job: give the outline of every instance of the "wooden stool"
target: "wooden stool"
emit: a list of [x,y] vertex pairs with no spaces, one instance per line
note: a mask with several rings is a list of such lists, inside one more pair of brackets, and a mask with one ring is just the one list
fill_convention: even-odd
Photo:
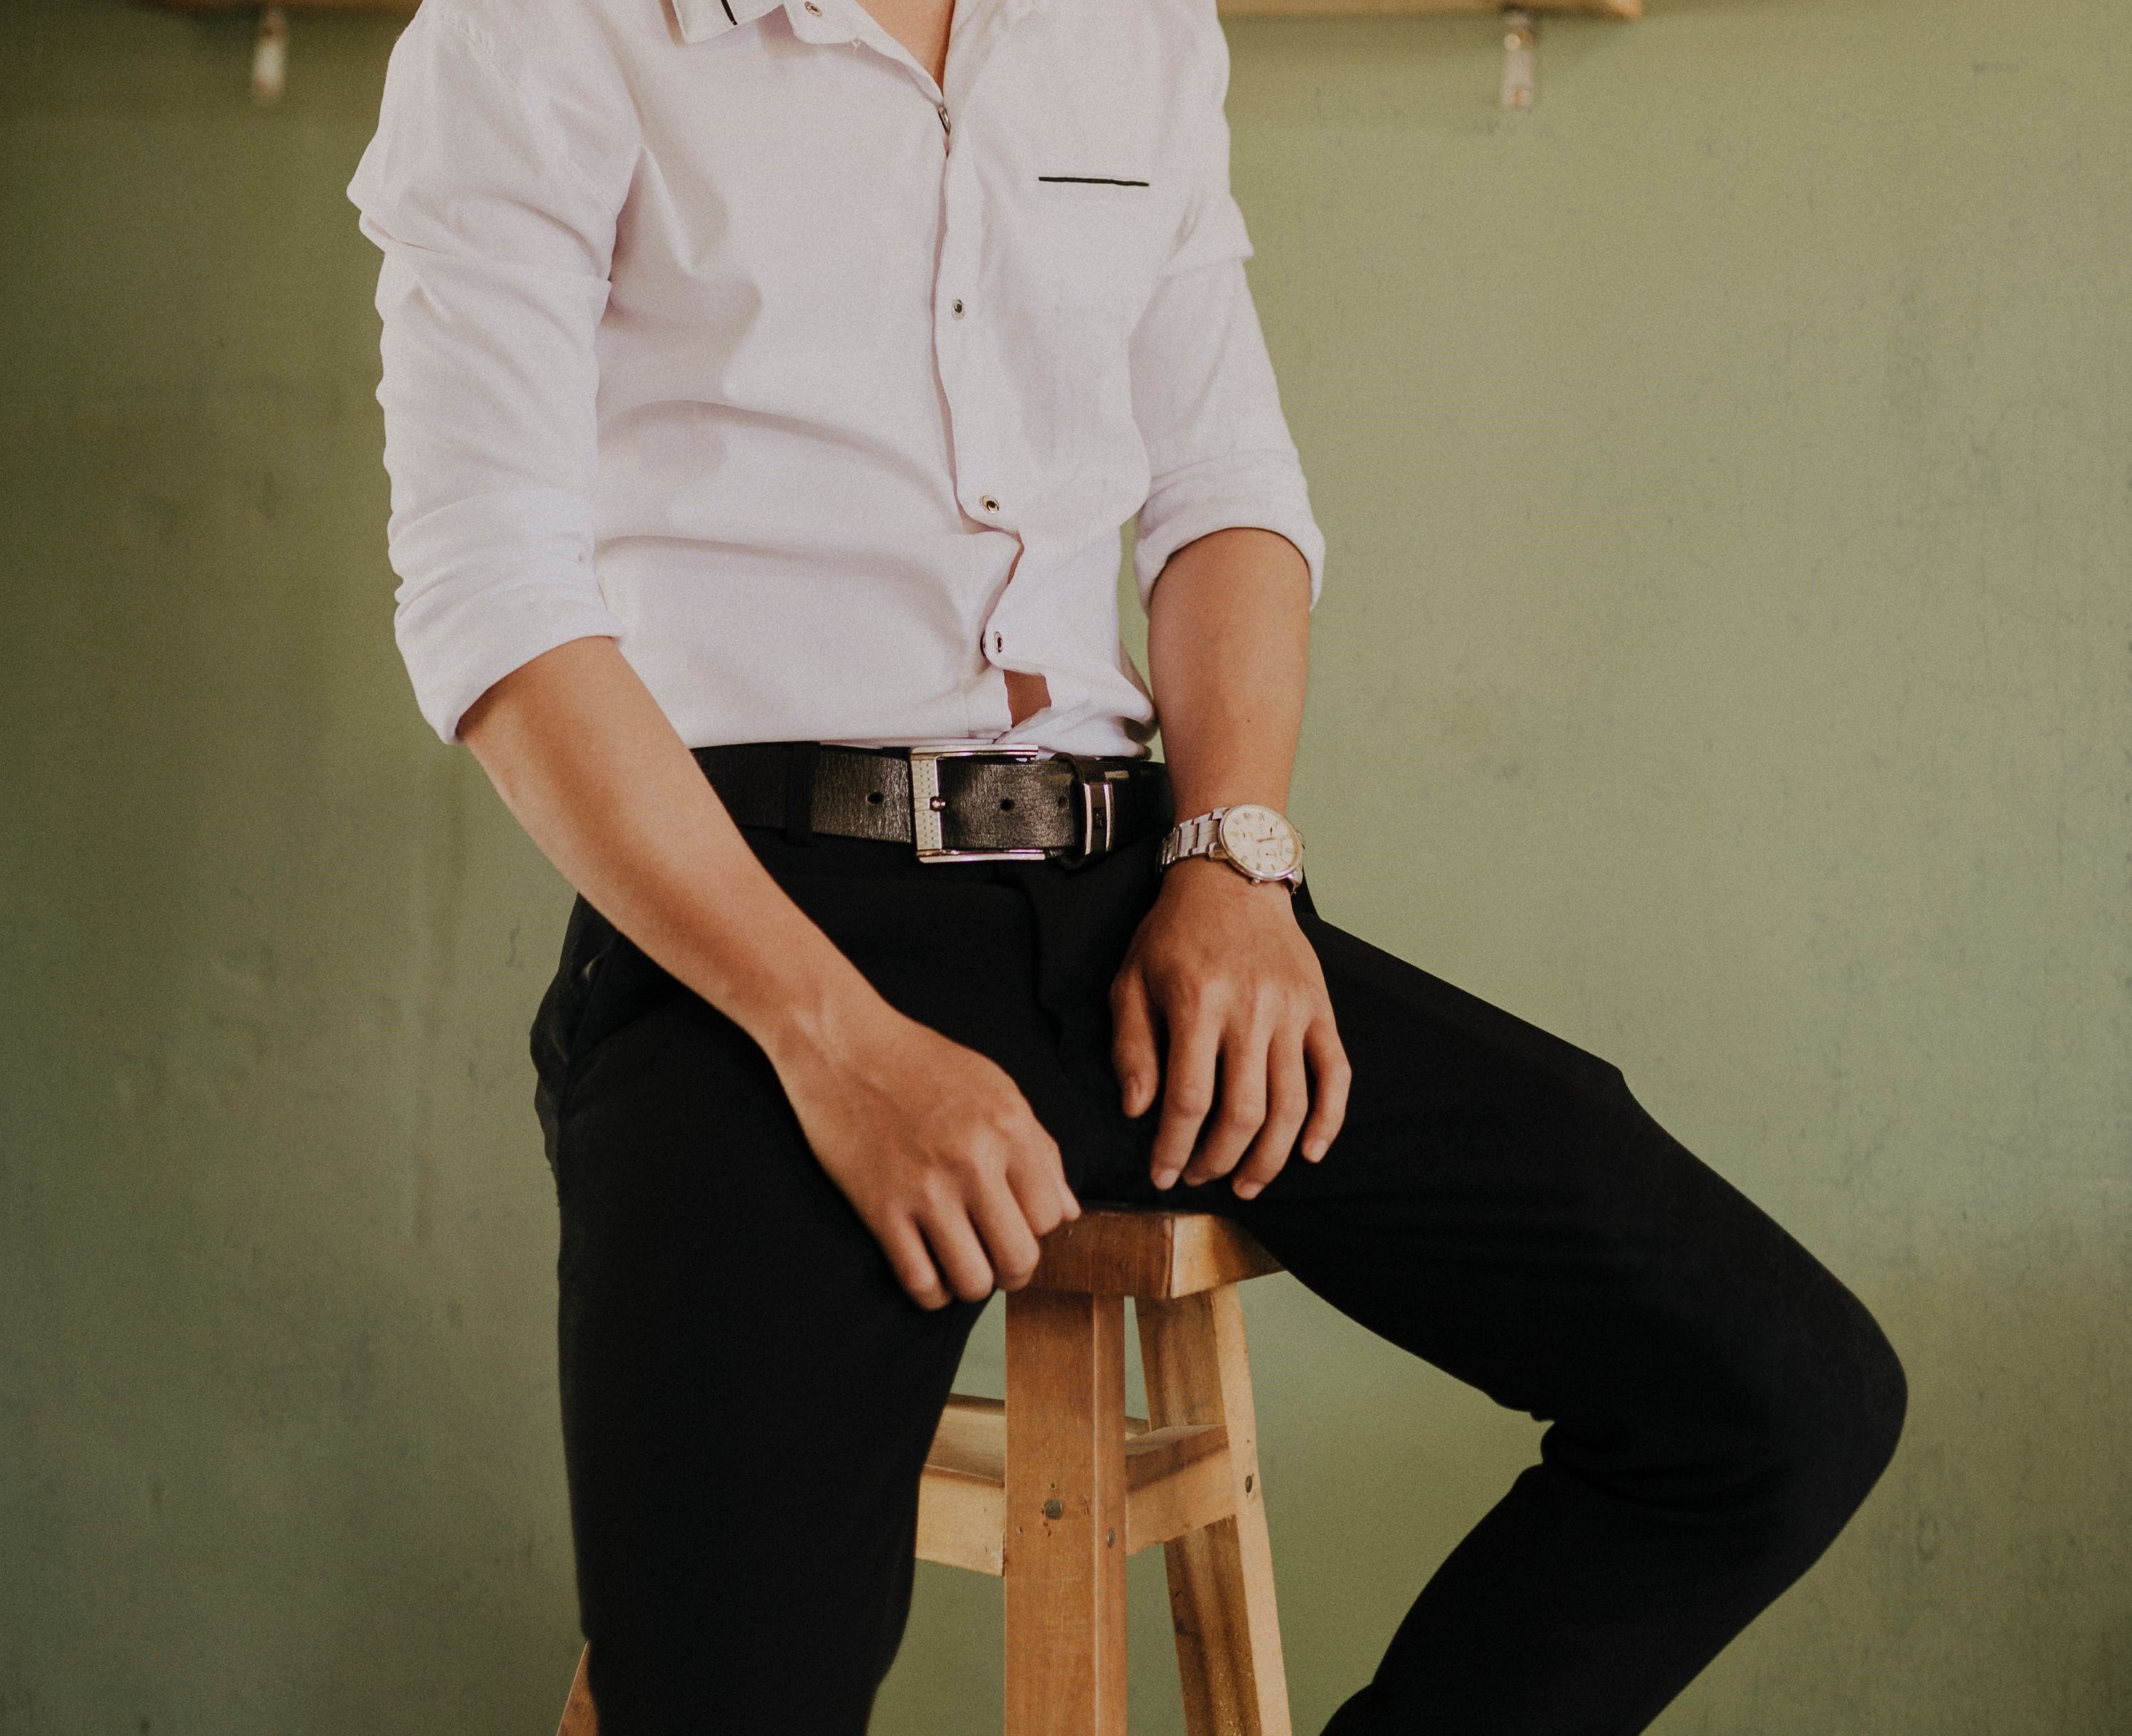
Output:
[[[1163,1543],[1188,1736],[1291,1736],[1238,1283],[1280,1268],[1246,1232],[1217,1216],[1169,1211],[1092,1209],[1045,1240],[1037,1276],[1006,1301],[1006,1401],[950,1397],[920,1481],[918,1558],[1004,1577],[1006,1586],[1006,1736],[1124,1736],[1126,1724],[1126,1557]],[[1125,1415],[1123,1300],[1134,1298],[1150,1416],[1145,1421]],[[595,1736],[597,1726],[582,1657],[558,1736]]]

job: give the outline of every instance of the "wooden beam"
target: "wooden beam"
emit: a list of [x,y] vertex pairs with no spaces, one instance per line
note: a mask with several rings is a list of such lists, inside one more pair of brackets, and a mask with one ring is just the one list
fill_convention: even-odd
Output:
[[1233,1479],[1229,1470],[1227,1431],[1223,1425],[1168,1427],[1127,1437],[1127,1552],[1135,1553],[1228,1518],[1234,1512]]
[[[1498,0],[1217,0],[1217,10],[1226,17],[1414,16],[1498,12],[1503,9]],[[1641,15],[1643,0],[1526,0],[1529,9],[1541,12],[1572,12],[1634,20]],[[417,0],[279,0],[290,11],[353,11],[412,15]],[[260,9],[259,0],[142,0],[161,9],[185,12]]]
[[1256,1450],[1256,1432],[1239,1290],[1230,1285],[1165,1302],[1138,1302],[1136,1307],[1151,1422],[1159,1429],[1225,1424],[1227,1450],[1217,1460],[1227,1477],[1230,1517],[1169,1541],[1165,1556],[1188,1736],[1291,1736],[1270,1546]]
[[1008,1295],[1006,1345],[1006,1736],[1126,1736],[1126,1530],[1123,1302],[1116,1297],[1052,1293],[1026,1289]]
[[1005,1468],[1006,1445],[1005,1408],[999,1401],[954,1395],[948,1401],[921,1477],[916,1551],[918,1559],[997,1576],[1003,1575],[1006,1498]]
[[[1006,1438],[1005,1407],[998,1401],[958,1394],[949,1399],[921,1478],[916,1554],[919,1559],[997,1576],[1004,1573]],[[1126,1422],[1126,1550],[1133,1554],[1229,1517],[1235,1512],[1234,1479],[1226,1460],[1227,1431],[1223,1425],[1184,1426],[1150,1431],[1144,1419],[1127,1417]]]
[[[1294,17],[1366,16],[1405,16],[1497,12],[1505,9],[1501,0],[1217,0],[1217,12],[1227,17],[1275,16]],[[1642,16],[1643,0],[1522,0],[1526,10],[1545,12],[1579,12],[1631,21]]]

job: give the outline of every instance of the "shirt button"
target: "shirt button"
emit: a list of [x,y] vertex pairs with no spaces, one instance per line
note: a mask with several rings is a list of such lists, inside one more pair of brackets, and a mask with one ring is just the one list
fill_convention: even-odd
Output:
[[997,514],[1001,510],[1001,504],[995,497],[987,495],[980,497],[981,508],[987,514]]
[[996,630],[992,635],[993,651],[996,654],[1004,653],[1004,642],[1003,635]]
[[822,16],[821,8],[815,3],[815,0],[804,0],[804,10],[812,16],[818,17]]
[[957,319],[963,318],[965,311],[963,300],[957,299],[951,303],[951,314]]

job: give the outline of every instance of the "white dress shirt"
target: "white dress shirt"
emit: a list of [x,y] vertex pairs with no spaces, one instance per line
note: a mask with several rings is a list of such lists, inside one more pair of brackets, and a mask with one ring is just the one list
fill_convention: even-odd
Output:
[[[398,637],[425,717],[447,741],[472,702],[509,671],[569,639],[612,635],[689,746],[778,738],[886,742],[1004,739],[1087,755],[1140,752],[1154,707],[1118,637],[1118,528],[1137,512],[1136,568],[1144,596],[1178,547],[1224,526],[1263,526],[1294,543],[1318,581],[1323,553],[1241,268],[1250,245],[1228,187],[1225,46],[1211,0],[958,0],[941,87],[853,0],[427,0],[393,50],[379,127],[348,190],[385,258],[378,289]],[[1003,671],[1044,675],[1050,707],[1012,727]]]

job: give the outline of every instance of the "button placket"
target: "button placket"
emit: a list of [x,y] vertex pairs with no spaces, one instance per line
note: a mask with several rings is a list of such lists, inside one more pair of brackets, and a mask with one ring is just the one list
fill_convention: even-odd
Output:
[[1000,496],[993,492],[975,492],[967,477],[982,465],[987,418],[982,378],[983,352],[968,348],[969,339],[958,333],[949,340],[948,329],[967,320],[970,305],[964,296],[944,295],[944,285],[973,276],[981,252],[981,204],[964,142],[962,149],[949,147],[944,166],[942,241],[935,279],[936,308],[944,305],[947,317],[935,353],[935,365],[949,411],[950,460],[958,477],[957,494],[967,513],[982,522],[996,522],[1004,510]]

